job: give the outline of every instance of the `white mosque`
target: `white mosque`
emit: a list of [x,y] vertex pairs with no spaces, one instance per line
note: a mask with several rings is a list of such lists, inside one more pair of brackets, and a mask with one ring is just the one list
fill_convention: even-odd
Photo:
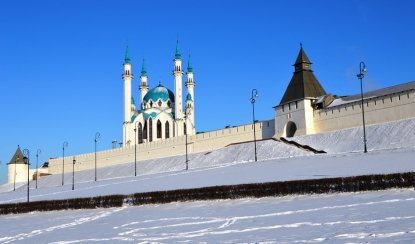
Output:
[[161,140],[184,135],[195,135],[194,106],[194,91],[195,83],[193,77],[193,71],[189,55],[186,75],[187,79],[185,85],[187,89],[184,109],[183,106],[183,73],[181,55],[179,51],[178,41],[173,61],[173,71],[174,93],[160,83],[152,89],[149,89],[148,77],[144,61],[144,59],[142,64],[139,89],[140,93],[140,98],[138,106],[135,103],[132,93],[132,80],[133,78],[132,65],[127,46],[124,62],[124,71],[122,77],[124,84],[124,106],[123,133],[123,145],[127,147],[133,144],[139,144]]

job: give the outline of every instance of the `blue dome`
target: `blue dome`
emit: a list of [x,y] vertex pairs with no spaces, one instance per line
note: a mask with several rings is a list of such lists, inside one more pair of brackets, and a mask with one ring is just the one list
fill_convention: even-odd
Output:
[[151,99],[153,102],[157,102],[159,99],[163,102],[167,102],[169,100],[172,102],[174,102],[174,96],[173,92],[168,89],[160,84],[158,86],[149,90],[145,96],[144,95],[143,102],[145,103],[149,102]]

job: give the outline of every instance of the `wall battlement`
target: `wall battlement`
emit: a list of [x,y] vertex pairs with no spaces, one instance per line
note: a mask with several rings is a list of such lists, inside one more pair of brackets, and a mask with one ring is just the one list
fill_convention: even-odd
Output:
[[[248,124],[197,134],[188,136],[188,153],[196,153],[210,151],[225,147],[230,144],[251,141],[253,140],[253,133],[254,129],[253,124]],[[145,160],[181,155],[185,155],[185,136],[181,136],[142,144],[137,144],[137,162]],[[97,152],[97,167],[100,168],[125,163],[134,162],[135,152],[134,144],[129,146]],[[72,171],[72,161],[74,156],[76,159],[75,171],[80,171],[95,168],[95,154],[93,153],[65,156],[65,169],[68,169],[68,172]],[[268,120],[255,123],[256,136],[257,140],[268,139],[272,138],[275,133],[274,120]],[[54,174],[62,174],[63,157],[49,159],[49,173]]]

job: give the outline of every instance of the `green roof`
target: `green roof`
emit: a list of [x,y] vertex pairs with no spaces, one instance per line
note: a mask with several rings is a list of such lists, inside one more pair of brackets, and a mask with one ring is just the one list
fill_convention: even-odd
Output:
[[124,64],[131,64],[131,60],[129,56],[129,49],[127,45],[126,49],[125,54]]
[[145,59],[143,59],[141,72],[141,76],[147,76],[147,74],[145,64]]
[[191,62],[191,56],[189,55],[187,68],[187,72],[193,72],[193,70]]
[[181,59],[181,55],[179,51],[179,41],[177,40],[176,44],[175,59]]

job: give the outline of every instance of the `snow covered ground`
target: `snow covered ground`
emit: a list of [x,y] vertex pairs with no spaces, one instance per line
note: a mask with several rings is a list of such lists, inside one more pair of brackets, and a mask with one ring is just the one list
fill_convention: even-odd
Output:
[[[410,242],[415,240],[415,192],[411,189],[374,192],[284,197],[279,198],[245,199],[207,202],[206,201],[105,209],[61,211],[0,216],[0,242],[44,243],[113,242],[161,242],[165,243],[186,241],[197,242],[312,242],[328,241],[335,242]],[[41,178],[38,183],[39,189],[33,189],[35,183],[31,181],[30,201],[80,197],[96,195],[121,194],[150,191],[201,187],[206,186],[290,180],[415,171],[415,119],[367,127],[369,154],[362,153],[361,128],[355,128],[342,131],[292,138],[296,141],[329,152],[318,155],[272,140],[258,142],[258,162],[253,162],[253,143],[238,144],[215,151],[190,155],[189,170],[185,171],[185,160],[183,156],[137,162],[138,176],[134,178],[134,162],[98,169],[98,181],[94,182],[94,170],[75,172],[75,190],[71,191],[72,171],[65,174],[65,185],[61,186],[61,174]],[[21,202],[26,200],[26,184],[19,184],[15,192],[11,184],[0,186],[0,203]]]
[[293,196],[278,198],[245,199],[214,201],[203,201],[104,209],[60,211],[41,213],[37,212],[25,214],[0,216],[0,242],[5,243],[169,243],[187,242],[228,243],[316,243],[320,242],[339,243],[414,243],[415,236],[415,190],[390,190],[375,192],[335,194],[327,195]]

